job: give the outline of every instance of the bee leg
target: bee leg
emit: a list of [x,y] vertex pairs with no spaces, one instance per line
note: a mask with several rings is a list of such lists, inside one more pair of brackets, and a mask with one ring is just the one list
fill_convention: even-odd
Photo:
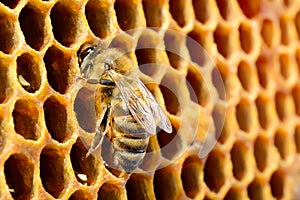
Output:
[[97,119],[96,127],[96,131],[94,139],[93,139],[91,147],[88,150],[87,155],[86,153],[86,158],[91,154],[102,144],[104,135],[106,134],[108,128],[109,122],[109,118],[111,113],[110,105],[108,105],[104,112],[104,113],[103,117],[98,120]]

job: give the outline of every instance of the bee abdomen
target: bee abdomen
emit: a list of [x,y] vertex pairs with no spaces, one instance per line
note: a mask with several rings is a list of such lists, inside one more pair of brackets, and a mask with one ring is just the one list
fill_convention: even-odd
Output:
[[124,116],[114,117],[114,130],[116,130],[127,134],[133,137],[138,138],[144,139],[148,137],[148,134],[144,128],[131,117],[133,116],[128,115],[126,116]]
[[120,166],[128,173],[130,173],[137,168],[144,157],[145,156],[145,152],[143,153],[134,153],[126,151],[119,150],[115,150],[114,154],[115,164]]
[[115,148],[118,150],[124,150],[128,152],[137,153],[144,153],[148,145],[149,139],[149,138],[144,139],[132,138],[122,137],[118,137],[120,138],[115,138],[114,141]]

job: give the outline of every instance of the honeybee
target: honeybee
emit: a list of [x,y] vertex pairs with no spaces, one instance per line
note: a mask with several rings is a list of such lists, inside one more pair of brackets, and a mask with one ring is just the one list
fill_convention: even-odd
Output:
[[79,58],[81,77],[89,84],[96,84],[98,88],[97,93],[95,98],[99,98],[100,108],[96,109],[102,114],[96,115],[96,132],[92,142],[91,146],[88,150],[87,156],[94,152],[102,143],[105,135],[113,146],[113,163],[128,173],[136,169],[144,157],[149,141],[149,137],[156,134],[156,128],[159,127],[168,133],[172,133],[172,127],[170,122],[164,111],[157,102],[152,94],[142,82],[134,71],[137,67],[133,63],[130,57],[117,48],[108,48],[104,49],[100,47],[93,46],[88,48],[81,53]]

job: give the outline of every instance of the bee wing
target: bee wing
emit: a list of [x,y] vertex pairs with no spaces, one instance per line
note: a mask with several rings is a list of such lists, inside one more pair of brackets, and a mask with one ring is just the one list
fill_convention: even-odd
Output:
[[140,79],[136,78],[136,80],[143,95],[146,100],[148,100],[148,104],[154,117],[155,120],[156,118],[156,124],[166,132],[168,133],[172,133],[172,126],[169,120],[164,111],[161,107],[157,102],[152,94],[142,82]]
[[155,134],[156,132],[156,125],[155,120],[150,107],[140,98],[137,95],[134,88],[128,82],[124,76],[121,77],[116,73],[112,70],[108,71],[108,72],[116,84],[116,85],[120,91],[123,98],[131,113],[138,123],[140,123],[145,130],[150,134]]

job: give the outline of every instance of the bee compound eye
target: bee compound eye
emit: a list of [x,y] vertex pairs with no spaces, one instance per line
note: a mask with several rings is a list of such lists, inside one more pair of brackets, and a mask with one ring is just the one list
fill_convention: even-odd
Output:
[[89,47],[82,51],[79,55],[79,64],[81,64],[86,57],[87,56],[92,53],[94,52],[95,48],[96,47],[93,46]]

